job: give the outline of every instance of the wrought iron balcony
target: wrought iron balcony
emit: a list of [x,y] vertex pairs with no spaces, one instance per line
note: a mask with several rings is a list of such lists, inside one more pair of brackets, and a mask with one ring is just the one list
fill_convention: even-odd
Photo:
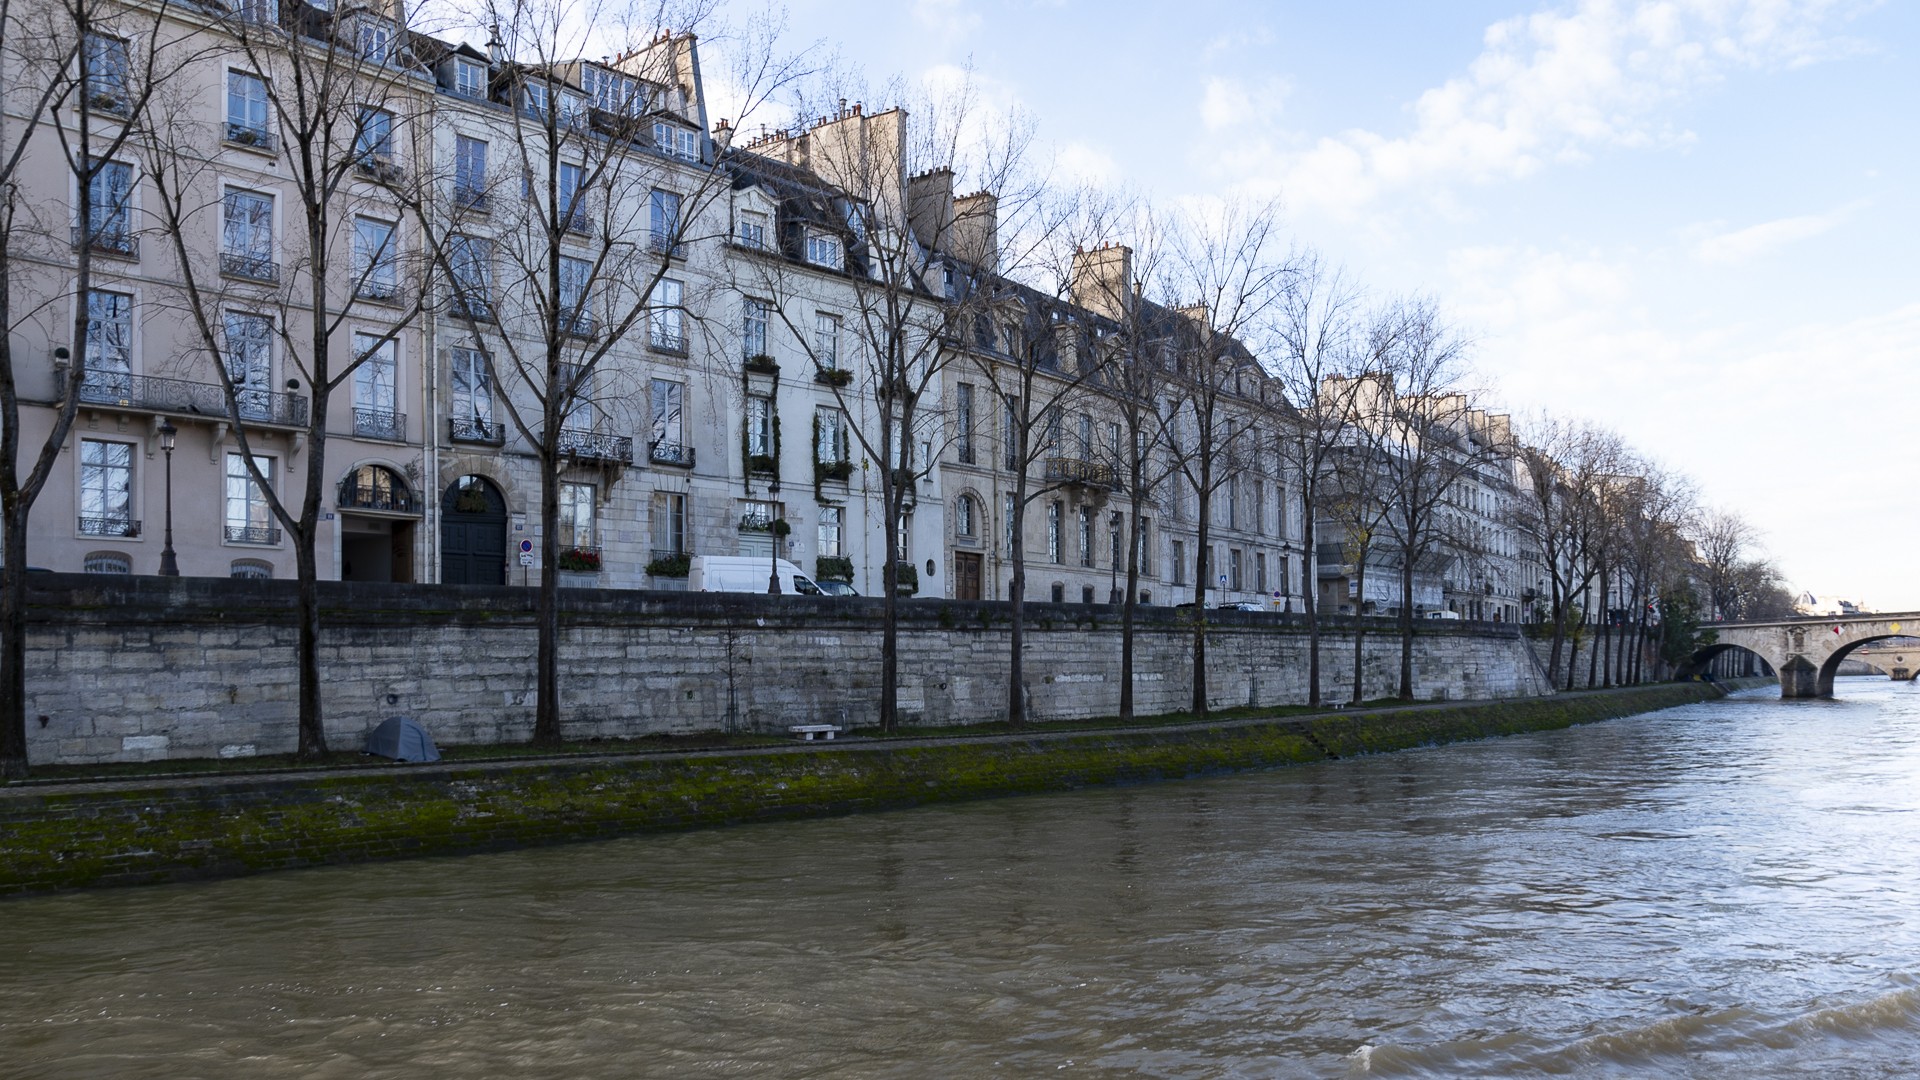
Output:
[[389,157],[376,154],[368,154],[355,161],[355,168],[361,175],[378,183],[391,184],[400,182],[404,176],[402,168]]
[[342,509],[355,509],[407,514],[420,513],[420,508],[409,492],[391,485],[363,485],[357,482],[357,472],[341,482],[338,493],[337,506]]
[[584,211],[576,209],[572,213],[563,215],[560,223],[564,231],[578,236],[589,237],[593,236],[595,231],[593,222]]
[[83,516],[78,517],[78,531],[84,535],[108,537],[139,537],[141,530],[141,522],[125,516]]
[[632,464],[632,438],[599,433],[588,430],[563,428],[560,433],[557,448],[560,454],[581,461],[606,462],[622,464]]
[[489,209],[489,197],[487,192],[479,187],[456,182],[451,189],[451,196],[454,207],[476,213],[487,213]]
[[591,312],[563,307],[559,312],[559,325],[563,334],[580,339],[591,340],[597,336],[597,321]]
[[673,442],[657,441],[649,444],[649,459],[652,463],[692,468],[695,464],[695,450],[694,446]]
[[72,227],[72,244],[76,251],[84,248],[95,253],[135,259],[139,257],[138,239],[134,236],[125,222],[105,221],[99,223],[91,230],[83,226]]
[[225,124],[225,142],[269,153],[276,152],[278,148],[276,135],[267,128],[231,121]]
[[268,256],[239,252],[222,252],[220,258],[220,269],[223,276],[276,285],[279,280],[279,266]]
[[281,543],[281,530],[276,526],[260,526],[227,524],[224,528],[225,539],[229,542],[268,545]]
[[648,249],[651,253],[668,255],[672,257],[682,257],[685,252],[685,245],[674,241],[672,237],[666,234],[656,232],[649,235]]
[[[77,396],[81,403],[119,407],[142,411],[288,427],[304,427],[308,422],[308,400],[298,395],[242,388],[236,392],[237,409],[230,409],[222,386],[170,378],[134,375],[109,371],[92,371],[84,377]],[[64,386],[66,365],[56,365],[56,381]]]
[[354,291],[356,298],[382,303],[392,303],[398,297],[398,287],[395,282],[371,279],[356,282]]
[[1058,482],[1084,487],[1110,489],[1115,488],[1116,473],[1110,464],[1077,458],[1056,457],[1047,459],[1045,466],[1045,477],[1050,482]]
[[686,356],[688,349],[687,337],[682,333],[673,333],[657,328],[650,330],[649,342],[652,349]]
[[353,434],[358,437],[400,442],[405,440],[406,418],[405,414],[390,410],[355,407],[353,411]]
[[492,422],[476,417],[449,417],[449,435],[450,441],[482,444],[496,446],[504,445],[506,434],[504,424]]
[[494,312],[490,301],[482,297],[463,295],[457,292],[449,298],[449,313],[455,317],[490,322],[494,320]]

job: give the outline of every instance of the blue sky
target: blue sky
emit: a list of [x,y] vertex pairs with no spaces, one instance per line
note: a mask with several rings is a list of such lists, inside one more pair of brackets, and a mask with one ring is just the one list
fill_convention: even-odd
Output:
[[1834,0],[1670,0],[1666,2],[1464,2],[1111,4],[1063,0],[789,0],[789,46],[817,41],[872,80],[939,78],[970,64],[984,97],[1028,110],[1058,167],[1167,202],[1242,193],[1283,199],[1293,236],[1340,262],[1378,293],[1430,292],[1477,342],[1478,378],[1495,404],[1521,415],[1544,410],[1594,420],[1696,479],[1707,501],[1745,514],[1796,587],[1859,598],[1884,610],[1920,610],[1920,494],[1908,479],[1920,475],[1920,294],[1913,247],[1920,234],[1920,3]]

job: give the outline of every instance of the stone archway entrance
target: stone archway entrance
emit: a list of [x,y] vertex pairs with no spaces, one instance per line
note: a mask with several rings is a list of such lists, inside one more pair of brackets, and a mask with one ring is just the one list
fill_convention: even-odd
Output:
[[441,510],[441,555],[440,582],[450,584],[505,585],[507,568],[507,515],[504,497],[492,482],[476,474],[458,478],[443,494]]

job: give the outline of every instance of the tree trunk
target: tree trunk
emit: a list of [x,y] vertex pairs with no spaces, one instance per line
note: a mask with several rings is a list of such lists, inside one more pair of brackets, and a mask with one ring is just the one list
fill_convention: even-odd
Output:
[[1021,453],[1022,466],[1016,472],[1012,516],[1009,524],[1011,572],[1009,599],[1009,669],[1007,692],[1007,719],[1010,726],[1018,727],[1027,723],[1024,676],[1024,620],[1025,564],[1024,531],[1026,484],[1024,447]]
[[1411,543],[1403,554],[1403,566],[1401,572],[1403,592],[1400,617],[1401,647],[1398,698],[1403,701],[1414,701],[1412,655],[1414,624],[1412,591],[1413,593],[1415,560],[1411,553],[1413,549]]
[[1314,543],[1314,532],[1316,521],[1312,500],[1303,494],[1302,507],[1303,542],[1302,575],[1304,604],[1308,641],[1308,689],[1307,705],[1314,706],[1321,704],[1321,680],[1320,631],[1317,608],[1316,553]]
[[1357,704],[1364,700],[1364,645],[1365,631],[1364,616],[1365,594],[1364,587],[1367,549],[1363,547],[1360,551],[1355,574],[1356,599],[1353,629],[1354,637],[1353,668],[1351,703]]
[[1203,484],[1198,500],[1199,519],[1196,540],[1192,656],[1192,682],[1190,710],[1195,716],[1205,717],[1208,710],[1208,691],[1206,645],[1207,621],[1207,576],[1210,570],[1208,555],[1210,534],[1208,526],[1209,500]]
[[1120,687],[1118,716],[1122,722],[1130,722],[1134,717],[1134,649],[1135,619],[1140,571],[1139,558],[1141,537],[1140,523],[1144,500],[1141,494],[1141,473],[1136,461],[1130,479],[1130,490],[1133,494],[1130,504],[1129,543],[1127,557],[1125,594],[1122,602]]
[[[14,780],[27,778],[29,765],[26,739],[24,682],[25,650],[26,526],[29,515],[9,491],[6,520],[4,577],[0,577],[0,692],[5,695],[6,715],[0,722],[0,779]],[[10,457],[5,466],[11,469],[13,462]]]
[[542,476],[540,511],[542,534],[542,571],[536,606],[537,635],[536,716],[532,741],[535,746],[554,747],[561,744],[563,735],[558,698],[558,493],[556,451],[558,445],[557,426],[560,422],[560,413],[553,403],[559,394],[550,388],[543,440],[547,445],[541,456]]

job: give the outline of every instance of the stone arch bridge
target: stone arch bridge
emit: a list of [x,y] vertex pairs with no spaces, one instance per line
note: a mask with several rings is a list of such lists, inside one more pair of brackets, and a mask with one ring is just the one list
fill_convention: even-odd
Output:
[[1704,669],[1712,657],[1732,649],[1743,649],[1760,657],[1779,675],[1782,698],[1832,697],[1834,675],[1843,661],[1856,650],[1871,643],[1920,634],[1920,612],[1794,619],[1771,622],[1713,624],[1716,642],[1697,651],[1681,673],[1688,676]]

